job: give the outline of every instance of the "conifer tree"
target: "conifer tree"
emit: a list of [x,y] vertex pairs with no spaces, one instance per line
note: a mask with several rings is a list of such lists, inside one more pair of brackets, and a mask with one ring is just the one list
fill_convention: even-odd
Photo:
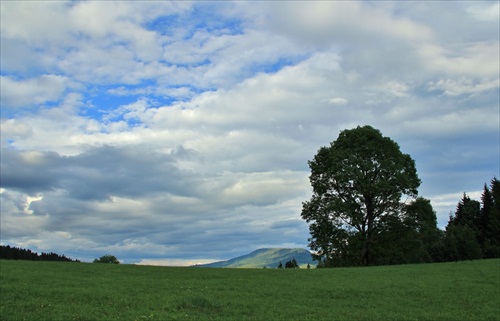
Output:
[[481,230],[480,241],[485,258],[489,258],[500,257],[500,184],[497,178],[493,178],[491,181],[491,190],[485,184],[481,198],[482,202],[481,215]]

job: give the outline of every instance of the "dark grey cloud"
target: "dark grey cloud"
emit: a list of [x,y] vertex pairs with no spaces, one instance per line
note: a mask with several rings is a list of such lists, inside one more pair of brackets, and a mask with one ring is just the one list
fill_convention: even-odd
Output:
[[63,156],[53,152],[29,152],[6,149],[2,151],[2,188],[13,188],[30,194],[59,189],[66,191],[69,197],[81,199],[92,199],[103,200],[108,198],[112,195],[124,197],[139,197],[143,195],[159,193],[169,193],[175,195],[187,195],[193,192],[191,173],[184,172],[177,168],[175,156],[181,156],[187,152],[182,149],[175,151],[174,155],[168,154],[161,154],[150,149],[139,146],[113,147],[111,145],[94,148],[75,156]]

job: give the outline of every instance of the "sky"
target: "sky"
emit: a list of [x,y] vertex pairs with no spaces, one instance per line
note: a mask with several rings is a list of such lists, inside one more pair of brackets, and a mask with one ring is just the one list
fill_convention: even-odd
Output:
[[402,151],[414,158],[420,180],[419,196],[430,199],[438,219],[438,226],[443,229],[464,192],[478,201],[484,185],[500,175],[500,120],[499,1],[257,1],[175,2],[153,1],[1,1],[1,181],[1,244],[66,255],[87,262],[108,253],[117,256],[123,263],[185,265],[229,259],[265,247],[308,247],[308,224],[300,217],[302,202],[311,199],[308,163],[320,148],[335,140],[341,131],[369,124],[398,143]]

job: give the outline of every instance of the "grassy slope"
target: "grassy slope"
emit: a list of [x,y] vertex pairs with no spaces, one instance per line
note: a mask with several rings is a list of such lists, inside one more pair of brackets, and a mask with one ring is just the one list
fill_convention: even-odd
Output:
[[267,267],[276,268],[281,261],[283,265],[288,261],[294,258],[304,268],[309,262],[311,265],[315,264],[309,251],[305,249],[295,248],[296,249],[282,248],[266,248],[257,250],[249,254],[225,261],[218,262],[202,265],[199,266],[204,267],[217,267],[240,268],[258,268]]
[[200,269],[96,264],[17,261],[0,261],[0,320],[385,320],[500,320],[500,259],[452,263],[333,269]]

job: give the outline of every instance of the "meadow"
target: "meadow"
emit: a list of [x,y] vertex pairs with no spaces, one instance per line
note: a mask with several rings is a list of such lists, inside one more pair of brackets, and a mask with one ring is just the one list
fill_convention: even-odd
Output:
[[414,265],[327,269],[223,269],[168,267],[80,263],[19,261],[0,260],[0,320],[14,320],[384,320],[500,320],[500,259]]

